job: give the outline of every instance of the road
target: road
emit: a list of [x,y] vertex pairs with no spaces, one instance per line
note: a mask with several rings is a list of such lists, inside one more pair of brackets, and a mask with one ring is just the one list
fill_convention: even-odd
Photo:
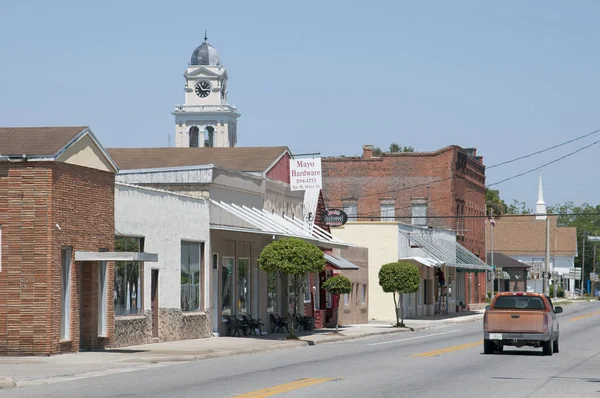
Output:
[[541,349],[507,347],[503,353],[491,356],[482,354],[482,322],[464,323],[419,332],[403,333],[308,347],[166,365],[161,367],[41,386],[24,387],[0,393],[4,397],[234,397],[307,397],[311,396],[344,397],[484,397],[510,396],[525,397],[600,397],[600,302],[565,305],[563,314],[558,315],[561,329],[560,352],[550,357],[541,355]]

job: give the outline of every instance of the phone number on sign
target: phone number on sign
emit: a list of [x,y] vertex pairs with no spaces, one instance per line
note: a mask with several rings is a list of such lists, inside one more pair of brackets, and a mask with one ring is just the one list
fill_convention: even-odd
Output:
[[297,179],[294,181],[298,184],[304,184],[317,183],[317,179],[315,178],[312,178],[308,179]]

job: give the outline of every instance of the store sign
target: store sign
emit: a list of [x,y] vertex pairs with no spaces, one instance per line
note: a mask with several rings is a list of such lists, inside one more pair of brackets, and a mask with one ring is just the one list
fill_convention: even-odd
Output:
[[323,221],[326,226],[336,227],[344,225],[347,222],[348,218],[347,214],[343,211],[338,209],[328,209],[323,212]]
[[290,159],[290,189],[293,191],[297,191],[311,189],[322,189],[321,158],[314,158],[312,159]]

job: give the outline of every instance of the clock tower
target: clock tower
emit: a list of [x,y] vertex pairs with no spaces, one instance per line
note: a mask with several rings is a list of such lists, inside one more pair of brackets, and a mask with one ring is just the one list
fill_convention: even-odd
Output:
[[204,42],[194,50],[189,64],[184,74],[185,82],[185,104],[176,106],[172,113],[175,117],[176,130],[175,137],[175,147],[235,147],[237,142],[237,120],[240,115],[235,107],[227,103],[227,85],[228,75],[215,48],[210,45],[205,34]]

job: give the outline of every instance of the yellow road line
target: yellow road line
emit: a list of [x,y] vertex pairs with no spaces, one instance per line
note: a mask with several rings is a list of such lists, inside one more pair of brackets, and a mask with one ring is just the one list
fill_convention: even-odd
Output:
[[596,315],[600,315],[600,311],[596,311],[598,312],[594,312],[583,315],[569,319],[569,321],[577,321]]
[[411,355],[411,357],[430,357],[444,354],[457,351],[475,347],[482,345],[482,341],[473,342],[461,345],[453,346],[448,347],[436,350],[420,353]]
[[304,378],[297,381],[286,383],[255,391],[235,396],[238,398],[258,398],[267,397],[281,393],[305,387],[329,381],[335,380],[331,378]]

